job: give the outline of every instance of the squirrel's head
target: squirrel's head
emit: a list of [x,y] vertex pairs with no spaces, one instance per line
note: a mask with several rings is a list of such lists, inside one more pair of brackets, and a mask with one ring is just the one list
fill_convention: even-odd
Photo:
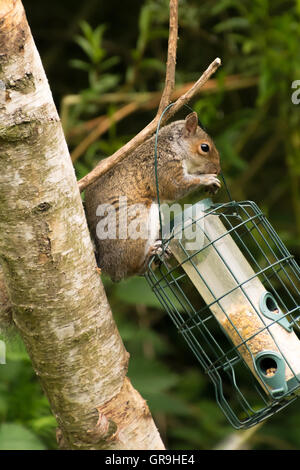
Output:
[[221,170],[219,154],[211,138],[198,124],[198,117],[196,112],[192,112],[185,118],[182,136],[185,142],[186,152],[186,156],[185,161],[186,169],[189,174],[219,174]]

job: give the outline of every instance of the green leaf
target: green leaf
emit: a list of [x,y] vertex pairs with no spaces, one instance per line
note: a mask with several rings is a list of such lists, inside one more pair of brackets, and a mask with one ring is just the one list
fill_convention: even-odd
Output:
[[89,63],[78,59],[71,59],[69,62],[72,67],[83,70],[88,71],[90,70],[91,66]]
[[75,169],[77,177],[78,180],[82,178],[90,171],[84,163],[81,163],[81,161],[76,161],[75,165]]
[[115,88],[119,81],[120,77],[117,75],[107,74],[103,74],[99,79],[94,81],[93,86],[94,87],[93,92],[95,92],[99,95]]
[[150,287],[144,278],[140,277],[134,277],[129,279],[122,282],[115,287],[114,292],[117,298],[122,301],[129,304],[135,304],[144,305],[149,307],[162,308],[159,301],[152,291]]
[[120,58],[116,56],[114,56],[107,59],[101,63],[101,69],[102,71],[107,70],[120,62]]
[[93,49],[90,42],[85,38],[81,36],[76,36],[75,40],[77,43],[83,50],[90,59],[92,59],[93,55]]
[[20,336],[16,335],[15,337],[10,339],[6,344],[7,348],[6,349],[6,358],[8,363],[11,361],[26,361],[26,362],[31,364],[31,362],[27,352],[24,344]]
[[79,22],[80,27],[86,38],[90,41],[92,40],[93,35],[93,31],[91,27],[86,21],[83,20]]
[[152,14],[153,12],[151,6],[146,5],[142,8],[139,19],[139,29],[140,33],[138,39],[136,48],[139,53],[142,54],[146,47],[146,45],[149,40],[149,33],[151,22]]
[[11,360],[7,360],[6,364],[0,365],[0,380],[6,382],[10,382],[16,379],[19,375],[22,370],[22,361],[17,361]]
[[36,433],[40,433],[41,431],[48,430],[52,428],[56,428],[57,424],[57,422],[53,415],[49,415],[47,416],[43,416],[30,421],[30,424],[32,428]]
[[145,35],[148,33],[149,28],[151,21],[152,14],[153,10],[152,10],[151,6],[145,5],[141,10],[141,12],[139,18],[139,29],[142,34]]
[[0,427],[0,450],[42,450],[46,449],[46,448],[39,438],[24,426],[20,424],[8,423],[3,423]]
[[103,34],[106,29],[106,25],[99,25],[94,31],[91,27],[87,22],[83,21],[79,24],[83,32],[84,36],[78,35],[74,39],[87,55],[93,64],[100,64],[103,59],[107,54],[106,50],[102,48],[102,40]]
[[[148,307],[152,307],[156,308],[163,309],[162,305],[156,296],[152,291],[151,288],[147,282],[144,277],[134,277],[124,281],[116,286],[114,292],[117,298],[129,304],[137,305],[144,305]],[[183,309],[181,303],[175,297],[170,290],[169,288],[167,294],[168,295],[169,305],[173,304],[174,308],[176,308],[180,313]]]
[[165,340],[153,330],[148,328],[143,328],[137,325],[133,325],[127,322],[123,324],[125,325],[119,324],[119,330],[123,341],[128,342],[132,341],[132,342],[141,344],[146,341],[151,343],[157,353],[167,353],[169,350],[169,346]]
[[190,416],[192,413],[191,408],[187,405],[185,401],[179,398],[166,393],[159,393],[145,392],[145,396],[147,399],[151,412],[163,412],[172,415],[184,417],[185,416]]
[[167,39],[169,35],[169,32],[167,28],[156,28],[156,29],[149,31],[148,38],[149,42],[151,40],[165,38]]
[[136,388],[140,391],[142,395],[148,393],[156,393],[168,390],[178,382],[179,377],[168,369],[164,364],[157,361],[143,358],[132,357],[129,363],[129,367],[128,374]]
[[8,409],[8,401],[6,396],[5,391],[4,391],[0,389],[0,419],[2,422],[3,416],[4,418],[7,413]]
[[143,59],[140,64],[140,68],[143,69],[151,69],[156,70],[160,72],[164,72],[165,70],[165,64],[159,60],[153,58],[149,58],[147,59]]
[[226,20],[218,24],[214,27],[214,31],[218,33],[230,31],[236,29],[245,29],[249,27],[249,22],[247,18],[238,17],[234,17]]

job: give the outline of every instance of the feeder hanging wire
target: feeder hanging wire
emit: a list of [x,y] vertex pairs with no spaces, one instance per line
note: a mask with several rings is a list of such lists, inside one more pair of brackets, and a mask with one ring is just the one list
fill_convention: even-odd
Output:
[[[163,234],[162,225],[162,220],[160,202],[159,190],[158,171],[158,140],[161,121],[164,115],[167,111],[169,109],[176,103],[173,102],[165,107],[159,119],[156,130],[155,139],[154,157],[155,169],[155,181],[156,187],[157,199],[159,214],[160,233]],[[224,176],[222,170],[220,173],[229,201],[233,203],[232,197]],[[205,127],[203,126],[201,122],[198,117],[198,122],[201,128],[206,131]],[[193,112],[194,110],[186,104],[184,106]]]

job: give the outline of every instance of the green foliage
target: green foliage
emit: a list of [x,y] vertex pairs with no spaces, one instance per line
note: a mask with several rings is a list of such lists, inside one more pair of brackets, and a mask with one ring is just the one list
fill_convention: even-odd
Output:
[[[234,199],[253,199],[262,207],[290,250],[298,257],[300,253],[300,203],[299,186],[300,166],[299,107],[291,103],[291,82],[300,78],[300,27],[300,0],[180,0],[179,5],[179,34],[176,83],[180,84],[195,80],[216,56],[222,57],[222,67],[216,76],[218,86],[211,94],[202,94],[191,104],[214,139],[221,154],[222,168]],[[125,94],[136,99],[136,92],[158,91],[163,87],[168,33],[168,0],[133,1],[131,9],[126,2],[116,4],[108,1],[94,8],[91,0],[80,13],[75,13],[74,2],[53,0],[53,13],[58,6],[68,19],[69,29],[66,33],[66,22],[57,27],[64,41],[48,41],[43,45],[44,37],[39,35],[47,23],[50,9],[38,10],[33,0],[27,0],[25,7],[38,45],[55,98],[59,102],[64,94],[78,94],[80,102],[70,107],[67,126],[68,131],[99,116],[111,116],[129,100],[111,103],[101,99],[104,93]],[[215,403],[213,388],[142,278],[134,278],[116,285],[104,277],[104,283],[117,325],[130,355],[129,375],[134,385],[147,400],[165,442],[170,449],[206,449],[214,447],[231,433],[232,429]],[[24,348],[16,341],[9,346],[7,364],[0,367],[0,448],[42,448],[55,448],[55,421],[35,376]],[[149,122],[155,111],[142,109],[119,123],[113,123],[108,131],[89,147],[74,165],[80,179],[101,159],[112,153]],[[251,449],[299,448],[299,414],[300,404],[297,402],[264,425],[248,444]],[[72,151],[90,131],[68,136],[68,143]],[[244,88],[238,86],[239,82],[252,78],[257,82]],[[217,201],[224,201],[227,197],[223,188],[217,197]],[[203,194],[193,194],[187,202],[197,201]],[[236,85],[228,87],[233,75]],[[53,24],[60,24],[55,16]]]
[[0,366],[0,449],[37,449],[56,448],[55,437],[56,420],[52,415],[47,398],[41,393],[41,389],[33,370],[31,363],[24,346],[18,336],[10,339],[3,339],[6,343],[6,364]]
[[139,33],[135,49],[131,50],[132,64],[127,68],[126,75],[126,81],[130,88],[138,87],[140,89],[145,89],[143,85],[143,80],[141,80],[141,73],[150,69],[150,71],[157,71],[160,73],[164,73],[165,69],[164,65],[158,58],[152,57],[144,57],[148,46],[151,41],[163,38],[168,38],[168,28],[163,28],[161,19],[157,20],[159,12],[159,6],[151,2],[147,2],[141,9],[138,23]]
[[80,25],[82,31],[82,35],[77,35],[75,39],[77,43],[82,49],[86,55],[88,60],[86,61],[75,59],[71,60],[70,64],[74,67],[88,72],[90,89],[96,92],[101,93],[108,91],[116,85],[119,78],[114,74],[103,73],[111,68],[119,62],[119,58],[115,56],[106,59],[107,52],[102,45],[104,33],[106,29],[106,25],[99,25],[93,30],[87,22],[81,20]]
[[24,426],[19,424],[9,423],[5,423],[0,426],[0,450],[43,450],[47,448],[45,446],[36,435],[30,431]]
[[96,103],[98,98],[101,94],[115,89],[119,81],[119,76],[115,73],[108,72],[120,61],[118,56],[107,57],[107,52],[103,46],[103,37],[106,30],[106,25],[99,25],[94,29],[85,21],[81,21],[79,25],[81,29],[81,35],[76,35],[75,40],[86,56],[86,60],[76,59],[69,60],[71,66],[88,73],[88,87],[80,91],[81,100],[76,106],[72,108],[72,112],[69,117],[69,124],[73,124],[79,121],[81,115],[84,117],[97,113],[99,107]]

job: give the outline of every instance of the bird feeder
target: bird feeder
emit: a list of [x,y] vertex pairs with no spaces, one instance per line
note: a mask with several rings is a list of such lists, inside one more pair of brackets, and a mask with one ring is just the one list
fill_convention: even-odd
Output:
[[172,255],[155,255],[150,261],[146,277],[152,289],[174,322],[179,332],[186,341],[213,383],[217,402],[233,426],[238,429],[252,426],[282,409],[295,400],[300,392],[300,342],[298,338],[300,317],[299,294],[300,269],[266,218],[254,202],[232,202],[214,205],[209,198],[185,210],[179,217],[175,217],[172,230],[164,237],[163,249]]

